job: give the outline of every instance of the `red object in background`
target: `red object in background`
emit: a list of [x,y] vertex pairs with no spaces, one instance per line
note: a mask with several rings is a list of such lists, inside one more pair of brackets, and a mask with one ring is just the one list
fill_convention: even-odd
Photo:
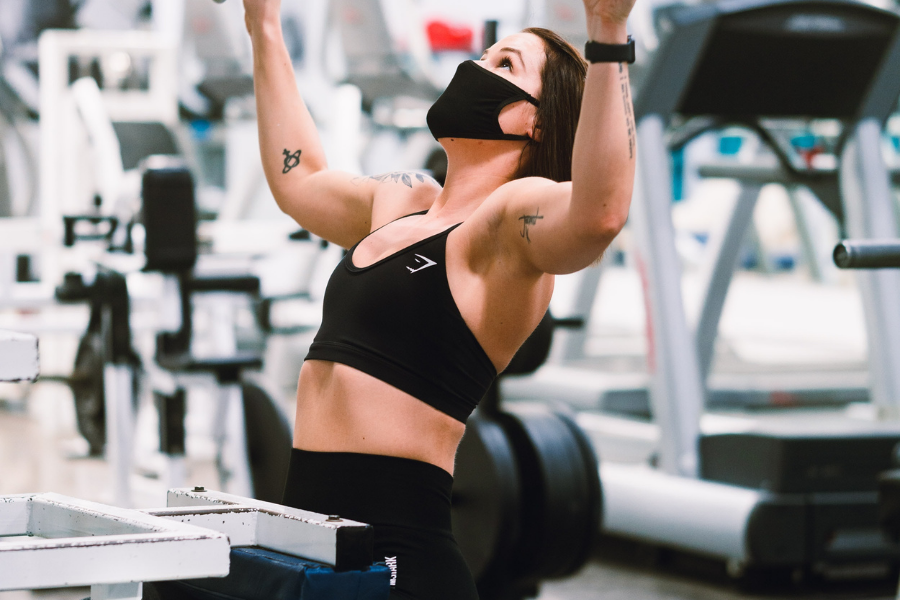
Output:
[[426,26],[426,30],[430,45],[433,52],[450,51],[458,51],[471,52],[472,48],[474,35],[472,29],[467,26],[460,26],[452,25],[442,21],[429,21]]

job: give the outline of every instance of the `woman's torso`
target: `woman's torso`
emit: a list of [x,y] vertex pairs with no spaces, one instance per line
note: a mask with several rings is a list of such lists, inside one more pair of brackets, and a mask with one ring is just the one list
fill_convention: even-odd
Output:
[[[344,364],[320,360],[307,360],[301,370],[298,388],[294,446],[303,450],[355,452],[405,457],[434,464],[452,473],[456,449],[465,429],[464,423],[387,383]],[[552,275],[522,280],[484,262],[473,267],[471,223],[467,222],[446,234],[446,274],[447,284],[460,315],[498,372],[502,370],[546,310],[553,284]],[[362,240],[348,259],[355,268],[364,268],[391,257],[406,248],[452,227],[455,223],[428,214],[399,219],[384,218],[385,225]]]

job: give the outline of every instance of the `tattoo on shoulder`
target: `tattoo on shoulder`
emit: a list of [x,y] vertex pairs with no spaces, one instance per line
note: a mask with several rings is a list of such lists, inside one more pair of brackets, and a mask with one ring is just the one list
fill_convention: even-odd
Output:
[[283,152],[285,158],[284,159],[283,174],[286,174],[299,165],[300,162],[301,150],[299,149],[293,152],[285,148]]
[[542,219],[545,217],[539,214],[539,207],[533,215],[522,215],[518,220],[522,221],[522,229],[520,233],[521,237],[525,238],[528,243],[531,243],[529,232],[529,227],[537,225],[537,221]]
[[412,189],[414,181],[418,181],[420,183],[424,183],[428,180],[435,181],[431,178],[421,173],[413,172],[396,171],[390,173],[366,177],[357,177],[352,180],[355,182],[360,182],[364,180],[372,180],[381,183],[393,182],[394,183],[400,183]]

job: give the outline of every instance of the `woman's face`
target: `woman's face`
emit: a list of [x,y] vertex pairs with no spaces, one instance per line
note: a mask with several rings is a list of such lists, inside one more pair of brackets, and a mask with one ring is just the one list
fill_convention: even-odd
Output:
[[[544,43],[537,35],[521,32],[506,37],[487,49],[482,57],[477,63],[486,69],[510,81],[536,98],[540,100],[541,84],[541,73],[546,59]],[[537,107],[524,100],[506,106],[502,109],[498,120],[503,133],[533,135]]]

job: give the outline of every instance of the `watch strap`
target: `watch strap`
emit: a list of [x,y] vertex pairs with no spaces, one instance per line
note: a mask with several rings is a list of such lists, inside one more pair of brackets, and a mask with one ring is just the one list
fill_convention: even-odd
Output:
[[635,46],[633,38],[629,35],[625,44],[608,44],[590,41],[585,44],[584,56],[589,63],[608,62],[623,62],[631,64],[635,62]]

